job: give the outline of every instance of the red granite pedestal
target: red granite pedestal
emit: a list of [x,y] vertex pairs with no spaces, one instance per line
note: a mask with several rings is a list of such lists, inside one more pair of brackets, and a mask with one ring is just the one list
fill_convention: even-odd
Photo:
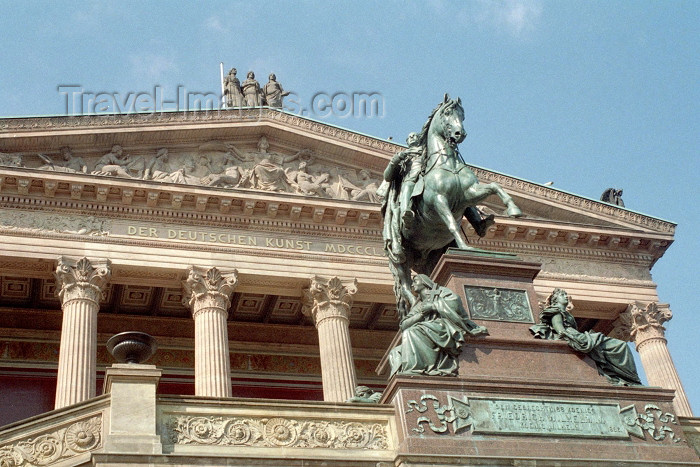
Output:
[[[459,294],[472,319],[489,330],[490,336],[471,338],[461,352],[458,377],[394,376],[390,380],[381,402],[396,406],[399,433],[397,465],[412,466],[434,465],[613,466],[665,465],[700,465],[697,455],[687,443],[673,412],[673,391],[659,388],[614,386],[598,373],[593,361],[569,348],[565,342],[535,339],[528,329],[537,321],[539,308],[532,281],[540,270],[539,264],[525,262],[512,255],[448,250],[433,271],[432,279]],[[378,371],[388,372],[386,358]]]

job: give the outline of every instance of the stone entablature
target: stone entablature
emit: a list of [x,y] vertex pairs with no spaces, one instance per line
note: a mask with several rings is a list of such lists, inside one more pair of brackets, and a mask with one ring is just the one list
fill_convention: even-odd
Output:
[[[297,233],[300,229],[322,231],[324,236],[342,232],[342,236],[360,238],[379,237],[379,205],[339,200],[324,200],[286,194],[167,185],[149,181],[135,181],[75,174],[41,173],[33,170],[0,168],[0,202],[6,207],[44,207],[45,211],[57,209],[91,210],[97,214],[66,226],[56,218],[56,228],[49,227],[45,230],[59,230],[78,233],[95,234],[110,233],[103,225],[110,218],[118,217],[165,219],[185,223],[212,223],[234,227],[238,225],[248,228],[257,222],[260,230],[292,228]],[[672,234],[635,231],[620,228],[583,226],[538,219],[510,219],[499,217],[497,224],[489,228],[485,237],[479,240],[470,229],[469,237],[481,247],[529,253],[535,243],[540,251],[579,257],[595,251],[594,255],[627,262],[641,261],[650,265],[663,254],[674,238]],[[0,227],[40,228],[42,223],[20,225],[13,219],[4,219],[0,212]],[[18,176],[17,171],[24,171],[25,177]],[[53,187],[47,194],[47,186]]]
[[[139,256],[148,268],[158,267],[162,272],[142,272],[138,279],[179,284],[180,277],[167,278],[169,267],[186,267],[193,260],[206,258],[213,254],[235,253],[256,260],[248,263],[256,269],[239,268],[238,261],[218,266],[235,267],[242,271],[240,291],[250,291],[247,273],[257,274],[256,284],[261,285],[259,273],[269,274],[290,261],[300,260],[309,267],[295,274],[293,284],[288,275],[269,285],[280,286],[285,280],[284,293],[298,294],[304,280],[323,262],[335,272],[334,261],[354,265],[351,272],[361,284],[358,299],[369,293],[379,302],[388,303],[392,300],[391,283],[381,245],[379,204],[303,196],[297,194],[195,186],[19,168],[0,168],[0,234],[20,250],[30,248],[32,257],[55,244],[56,251],[46,255],[45,260],[53,260],[66,245],[89,245],[96,257],[114,257],[114,280],[120,283],[130,280],[127,275],[135,251],[150,251],[154,248],[165,248],[173,252],[167,259],[183,258],[173,263],[149,264],[146,256]],[[577,291],[577,296],[594,296],[604,288],[617,290],[615,297],[619,313],[629,303],[636,300],[650,302],[658,299],[648,270],[672,242],[672,234],[628,229],[622,227],[586,225],[532,218],[513,220],[500,217],[481,240],[470,230],[466,231],[473,245],[481,248],[514,252],[526,259],[544,263],[542,278],[547,284],[538,289],[545,293],[549,283],[566,275],[585,289]],[[46,277],[46,272],[37,273],[25,269],[37,263],[28,263],[13,271],[33,277]],[[50,243],[43,242],[41,250],[30,247],[40,239],[51,239]],[[612,310],[603,310],[608,317]]]

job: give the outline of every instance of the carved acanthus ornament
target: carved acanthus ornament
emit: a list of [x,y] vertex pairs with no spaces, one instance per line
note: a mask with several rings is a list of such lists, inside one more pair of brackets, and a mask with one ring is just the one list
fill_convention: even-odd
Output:
[[171,442],[177,444],[231,446],[304,448],[384,450],[389,448],[388,428],[385,424],[341,421],[313,420],[299,420],[281,417],[273,418],[224,417],[208,416],[178,416],[171,417],[167,424]]
[[[672,318],[672,313],[668,306],[660,305],[653,301],[645,306],[640,303],[636,303],[630,304],[625,312],[621,314],[619,319],[620,323],[627,323],[629,331],[629,340],[634,341],[638,347],[643,343],[651,339],[665,339],[665,328],[663,324]],[[621,329],[626,329],[624,324]]]
[[183,304],[190,309],[191,309],[194,317],[201,312],[212,308],[222,310],[226,313],[231,304],[230,298],[237,283],[238,283],[237,270],[234,269],[231,273],[223,274],[215,267],[206,269],[193,266],[189,268],[187,280],[182,283],[184,289]]
[[309,289],[305,289],[303,293],[303,301],[304,305],[302,311],[307,316],[312,317],[317,327],[323,320],[333,317],[342,318],[347,321],[354,295],[357,291],[357,278],[350,281],[342,281],[337,277],[327,280],[317,276],[311,279],[311,283]]
[[10,444],[0,446],[0,467],[25,467],[44,466],[58,462],[101,447],[102,441],[102,417],[101,415],[69,424],[53,431],[42,434],[32,438],[26,438]]
[[96,262],[91,262],[88,258],[84,257],[76,262],[65,257],[60,257],[54,274],[56,279],[56,288],[58,296],[64,306],[70,301],[79,299],[92,301],[97,306],[102,295],[104,287],[109,280],[111,275],[111,262],[107,260]]

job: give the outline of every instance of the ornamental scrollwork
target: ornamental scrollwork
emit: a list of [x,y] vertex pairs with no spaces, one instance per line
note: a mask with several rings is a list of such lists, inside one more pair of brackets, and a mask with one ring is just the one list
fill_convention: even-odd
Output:
[[[448,424],[450,424],[454,433],[458,432],[473,425],[473,420],[471,416],[471,408],[467,400],[461,400],[448,395],[448,404],[442,405],[436,396],[430,394],[426,394],[420,397],[420,402],[413,400],[407,402],[408,409],[404,413],[409,413],[415,411],[419,413],[424,413],[431,409],[435,414],[437,418],[437,422],[434,421],[432,417],[424,416],[417,417],[416,426],[411,430],[417,433],[425,433],[425,425],[432,431],[436,433],[444,433],[448,432]],[[426,401],[431,401],[429,406]]]
[[10,444],[0,446],[0,467],[22,467],[47,466],[59,461],[99,448],[102,441],[101,435],[102,425],[101,415],[76,422],[60,429],[31,438],[27,438]]
[[318,420],[297,420],[280,417],[255,419],[251,418],[203,416],[174,416],[166,424],[171,442],[175,444],[231,446],[311,448],[385,450],[389,445],[387,427],[380,423],[372,423]]
[[675,415],[668,412],[664,412],[657,406],[653,404],[646,404],[642,413],[637,412],[636,408],[632,405],[620,410],[620,413],[629,433],[644,440],[648,434],[653,440],[661,442],[668,438],[672,443],[678,443],[684,441],[676,435],[674,430],[668,425],[679,425]]

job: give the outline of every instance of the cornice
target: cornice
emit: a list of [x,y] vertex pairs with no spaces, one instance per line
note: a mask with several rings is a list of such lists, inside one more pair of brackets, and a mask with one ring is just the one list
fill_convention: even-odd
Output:
[[547,201],[559,205],[564,205],[585,213],[601,215],[608,219],[629,224],[634,227],[640,227],[663,233],[674,235],[676,224],[629,210],[607,203],[568,193],[525,180],[519,179],[482,168],[470,166],[481,183],[496,182],[512,195],[521,194],[536,198],[540,202]]
[[561,281],[578,282],[590,284],[610,285],[611,284],[635,287],[646,287],[655,288],[656,284],[651,280],[644,280],[616,277],[598,276],[579,274],[556,273],[547,271],[541,271],[538,275],[538,279],[552,281]]
[[550,220],[530,219],[525,218],[515,219],[500,216],[496,218],[496,224],[488,228],[485,236],[480,239],[468,223],[463,222],[463,226],[472,245],[479,248],[525,254],[548,255],[559,257],[582,258],[607,261],[611,260],[628,263],[651,265],[662,256],[673,241],[673,236],[669,234],[650,233],[645,231],[608,227],[563,223]]
[[176,127],[202,129],[201,123],[206,122],[212,124],[251,123],[260,124],[284,124],[291,127],[301,129],[313,135],[333,138],[362,148],[381,152],[389,156],[403,148],[402,146],[331,125],[270,108],[261,108],[257,109],[240,109],[203,112],[163,112],[136,114],[66,116],[31,117],[21,118],[0,118],[0,131],[13,133],[13,137],[49,130],[53,132],[67,132],[88,129],[122,129],[126,127],[141,128],[157,125],[165,128]]

